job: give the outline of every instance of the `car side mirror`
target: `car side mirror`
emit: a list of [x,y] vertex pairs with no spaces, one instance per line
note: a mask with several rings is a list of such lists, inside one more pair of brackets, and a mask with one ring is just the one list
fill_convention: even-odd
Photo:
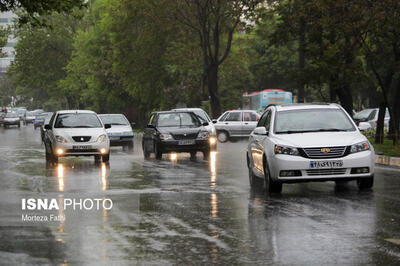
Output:
[[372,127],[371,126],[368,122],[359,122],[358,127],[360,131],[363,131],[368,130]]
[[210,124],[208,122],[204,122],[203,124],[202,122],[202,126],[208,126]]
[[216,121],[218,120],[214,119],[213,118],[212,123],[216,124],[218,122]]
[[155,126],[151,124],[149,124],[148,123],[147,128],[155,128]]
[[265,127],[256,127],[253,132],[255,135],[268,135],[268,132]]
[[107,129],[111,128],[111,124],[104,124],[104,128]]
[[48,124],[47,124],[43,127],[47,130],[51,130],[51,126]]

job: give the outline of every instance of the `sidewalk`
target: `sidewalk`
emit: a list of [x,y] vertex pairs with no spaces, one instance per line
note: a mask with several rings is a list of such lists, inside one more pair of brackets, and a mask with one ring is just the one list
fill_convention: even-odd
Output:
[[378,164],[389,166],[391,166],[400,167],[400,157],[393,157],[382,155],[375,155],[375,163]]

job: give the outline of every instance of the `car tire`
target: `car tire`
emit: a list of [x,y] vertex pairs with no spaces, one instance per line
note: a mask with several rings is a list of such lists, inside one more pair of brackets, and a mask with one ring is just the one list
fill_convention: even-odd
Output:
[[207,149],[202,151],[203,155],[203,159],[205,160],[209,160],[210,156],[210,151],[211,150]]
[[225,131],[221,131],[219,132],[218,133],[217,138],[219,142],[223,143],[228,141],[229,137],[228,133]]
[[132,142],[134,141],[130,142],[126,145],[127,151],[132,152],[133,152],[134,148],[134,143]]
[[155,144],[154,149],[156,159],[160,160],[162,157],[162,153],[163,153],[161,149],[158,144]]
[[95,155],[94,158],[95,163],[100,163],[101,159],[102,159],[100,155]]
[[265,159],[264,160],[264,187],[266,192],[269,193],[281,193],[283,185],[281,182],[279,182],[272,180],[268,166],[268,165]]
[[358,187],[360,190],[367,189],[371,189],[373,186],[374,180],[374,176],[370,176],[372,177],[362,178],[357,179],[357,183]]
[[190,152],[190,160],[194,161],[195,159],[196,161],[196,156],[197,152],[192,152],[194,151]]
[[147,160],[150,156],[150,153],[147,149],[146,147],[142,142],[142,147],[145,160],[146,158]]
[[19,122],[18,127],[19,129],[21,126]]
[[263,186],[264,186],[263,181],[260,177],[259,179],[256,175],[254,175],[252,168],[250,164],[250,160],[248,156],[249,155],[246,155],[247,159],[247,163],[249,179],[250,188],[254,190],[262,190]]
[[102,160],[104,163],[109,162],[110,153],[109,153],[105,155],[102,155]]

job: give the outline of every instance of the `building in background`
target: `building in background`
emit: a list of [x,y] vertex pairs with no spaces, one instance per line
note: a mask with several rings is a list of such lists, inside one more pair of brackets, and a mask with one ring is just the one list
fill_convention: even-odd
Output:
[[[14,47],[17,41],[14,37],[13,35],[9,35],[8,41],[5,47],[2,47],[2,52],[3,56],[0,59],[0,74],[4,74],[6,71],[8,67],[14,59],[15,55],[15,51]],[[6,28],[13,25],[14,21],[17,17],[17,15],[11,12],[3,12],[1,13],[0,14],[0,27]]]

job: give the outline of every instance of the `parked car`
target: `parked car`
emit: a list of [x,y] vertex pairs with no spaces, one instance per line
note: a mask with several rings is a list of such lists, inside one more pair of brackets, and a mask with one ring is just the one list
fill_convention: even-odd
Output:
[[134,134],[130,123],[126,117],[122,114],[99,114],[100,118],[104,124],[111,124],[112,128],[107,129],[106,131],[110,140],[110,146],[122,146],[124,150],[133,151],[134,145]]
[[32,112],[26,112],[25,117],[25,124],[33,123],[33,122],[35,118],[35,114]]
[[249,179],[251,187],[258,188],[264,187],[268,192],[281,192],[283,183],[288,183],[314,181],[333,181],[342,182],[356,179],[359,189],[372,188],[374,178],[374,149],[365,136],[361,134],[354,122],[341,106],[334,104],[317,105],[307,104],[292,104],[294,105],[271,106],[264,112],[255,129],[250,136],[247,151],[247,163],[249,171]]
[[2,121],[4,128],[6,128],[13,125],[20,127],[20,119],[17,114],[18,113],[10,112],[6,114],[5,113],[4,119],[3,117]]
[[222,114],[218,119],[213,121],[215,127],[217,131],[217,137],[220,142],[227,142],[230,138],[239,137],[248,137],[255,128],[260,117],[259,113],[253,110],[234,110],[232,111],[228,111]]
[[40,127],[45,124],[44,123],[45,119],[52,113],[43,113],[36,115],[34,120],[33,121],[34,129],[36,130],[37,127]]
[[211,150],[214,151],[218,148],[217,147],[216,129],[212,121],[208,115],[203,109],[199,108],[180,108],[176,109],[172,109],[172,111],[187,111],[192,112],[197,115],[200,120],[203,123],[207,121],[208,125],[203,127],[208,131],[210,135],[210,139],[209,139],[211,146]]
[[45,125],[49,124],[50,120],[53,115],[53,112],[49,112],[47,116],[44,121],[43,125],[40,126],[40,130],[41,138],[42,142],[44,142],[45,135],[46,129],[45,130]]
[[110,154],[110,142],[105,129],[111,128],[111,124],[103,124],[98,116],[95,112],[86,110],[65,110],[54,113],[49,122],[45,127],[46,131],[44,140],[46,157],[46,161],[52,163],[58,162],[58,157],[71,156],[95,156],[95,161],[99,161],[101,157],[103,162],[108,162]]
[[[365,109],[354,115],[353,118],[356,123],[357,124],[361,122],[368,122],[371,126],[373,128],[377,126],[379,112],[379,108],[372,108],[370,109]],[[390,115],[388,109],[386,109],[384,121],[384,127],[388,127],[389,125]]]
[[204,158],[208,160],[211,147],[210,140],[210,135],[208,131],[205,127],[208,126],[208,122],[202,122],[196,114],[192,112],[182,111],[164,111],[162,112],[156,112],[151,114],[149,122],[143,136],[142,145],[144,156],[145,158],[149,158],[150,154],[154,152],[156,159],[161,159],[163,153],[172,152],[187,152],[191,154],[191,158],[195,158],[197,152],[199,151],[203,152]]

